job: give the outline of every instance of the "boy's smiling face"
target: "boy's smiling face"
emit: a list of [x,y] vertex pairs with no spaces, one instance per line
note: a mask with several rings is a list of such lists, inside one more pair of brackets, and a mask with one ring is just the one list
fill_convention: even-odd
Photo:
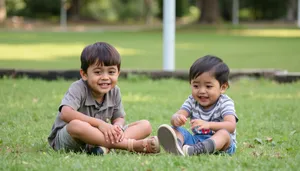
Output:
[[86,73],[82,70],[80,70],[80,73],[83,80],[87,81],[88,84],[92,91],[92,94],[94,97],[98,102],[102,101],[103,96],[107,93],[113,88],[114,88],[117,83],[118,79],[119,73],[117,65],[109,66],[104,66],[103,64],[97,65],[96,63],[94,64],[89,66]]
[[215,104],[218,99],[222,93],[226,93],[225,92],[228,87],[228,83],[224,83],[224,84],[220,86],[219,82],[214,78],[216,77],[212,76],[210,72],[204,72],[196,78],[191,80],[191,84],[192,94],[193,98],[205,109],[208,109]]

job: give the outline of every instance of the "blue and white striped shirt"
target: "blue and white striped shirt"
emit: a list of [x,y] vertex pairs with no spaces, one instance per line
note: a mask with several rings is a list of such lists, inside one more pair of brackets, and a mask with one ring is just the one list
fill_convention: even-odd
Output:
[[[224,94],[221,94],[221,95],[218,100],[212,108],[206,110],[194,99],[192,95],[191,94],[183,104],[181,108],[182,109],[187,111],[191,120],[195,119],[199,119],[210,122],[220,122],[224,121],[224,117],[227,115],[234,115],[236,119],[237,123],[238,122],[238,118],[235,111],[234,102],[231,98]],[[232,133],[231,134],[232,139],[236,144],[236,130]]]

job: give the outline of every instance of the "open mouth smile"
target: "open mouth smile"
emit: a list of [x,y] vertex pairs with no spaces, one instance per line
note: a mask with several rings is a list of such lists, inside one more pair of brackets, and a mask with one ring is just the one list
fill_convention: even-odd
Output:
[[203,102],[208,101],[209,98],[207,97],[202,96],[198,96],[199,100]]
[[110,87],[111,84],[109,83],[101,83],[97,85],[101,86],[99,87],[105,89]]

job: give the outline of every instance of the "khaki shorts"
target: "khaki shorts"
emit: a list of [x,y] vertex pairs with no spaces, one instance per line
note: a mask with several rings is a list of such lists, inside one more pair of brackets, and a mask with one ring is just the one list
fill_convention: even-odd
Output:
[[[62,129],[58,131],[56,136],[54,140],[54,150],[61,150],[70,151],[79,152],[85,150],[86,144],[83,142],[79,140],[77,140],[71,137],[66,128],[67,126],[66,124]],[[125,125],[122,129],[124,132],[128,127],[129,125]]]
[[81,141],[73,139],[66,129],[67,125],[60,130],[59,131],[56,136],[54,140],[54,150],[59,150],[72,151],[76,152],[83,151],[85,148],[85,143]]

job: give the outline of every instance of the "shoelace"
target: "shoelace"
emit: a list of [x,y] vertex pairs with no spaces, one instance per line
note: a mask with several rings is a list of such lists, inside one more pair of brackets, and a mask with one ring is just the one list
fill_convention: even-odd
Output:
[[205,147],[204,146],[202,142],[198,142],[198,143],[194,145],[194,154],[199,154],[206,153]]

